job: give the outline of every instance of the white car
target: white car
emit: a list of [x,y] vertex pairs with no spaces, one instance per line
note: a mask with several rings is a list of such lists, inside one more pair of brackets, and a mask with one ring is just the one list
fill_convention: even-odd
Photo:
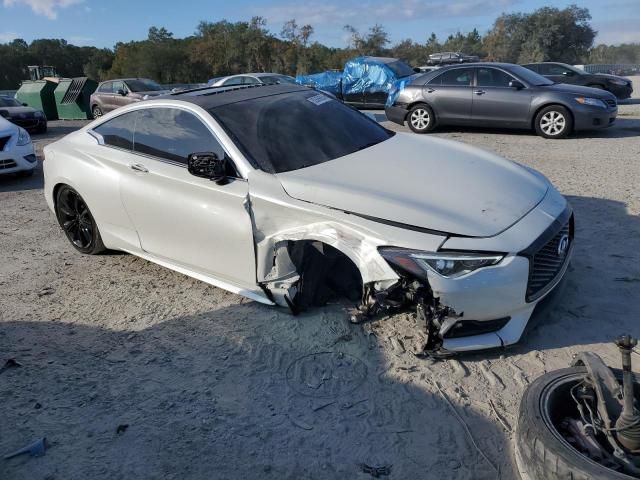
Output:
[[573,245],[573,211],[543,175],[487,152],[444,139],[391,132],[361,113],[324,94],[294,84],[243,88],[214,88],[178,93],[119,109],[44,148],[45,197],[70,241],[81,252],[95,254],[106,248],[125,251],[263,303],[289,307],[293,312],[338,297],[359,301],[359,310],[364,316],[413,308],[427,336],[426,351],[436,354],[496,347],[517,343],[537,303],[557,285],[567,269]]
[[29,176],[33,174],[37,165],[37,160],[33,144],[29,134],[26,130],[0,117],[0,175],[5,174],[16,174],[20,176]]
[[214,78],[209,80],[208,86],[212,87],[227,86],[254,85],[292,84],[296,84],[295,78],[287,75],[272,73],[248,73],[246,74],[241,74]]

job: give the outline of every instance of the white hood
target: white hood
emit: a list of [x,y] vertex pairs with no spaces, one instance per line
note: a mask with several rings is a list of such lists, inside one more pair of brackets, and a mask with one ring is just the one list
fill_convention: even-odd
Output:
[[293,198],[377,219],[464,236],[481,237],[494,236],[514,224],[539,203],[545,195],[549,184],[543,177],[538,177],[517,164],[490,153],[461,143],[413,134],[399,133],[390,139],[373,147],[318,165],[277,175],[285,191]]
[[10,136],[16,133],[18,129],[18,127],[4,118],[0,116],[0,136]]

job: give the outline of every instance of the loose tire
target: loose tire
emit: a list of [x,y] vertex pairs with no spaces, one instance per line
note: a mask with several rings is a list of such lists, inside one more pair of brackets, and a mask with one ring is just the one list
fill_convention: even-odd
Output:
[[97,254],[105,250],[97,225],[88,207],[80,195],[72,188],[65,185],[58,190],[56,197],[56,215],[59,223],[73,247],[82,253],[87,254]]
[[554,139],[565,138],[573,130],[573,120],[569,111],[564,107],[557,105],[552,105],[542,109],[536,116],[534,123],[537,134],[545,138]]
[[100,118],[103,114],[103,113],[100,107],[96,105],[92,109],[92,114],[94,119],[96,119]]
[[[550,413],[559,408],[559,403],[566,404],[568,392],[562,393],[568,386],[576,383],[585,375],[586,369],[582,367],[573,367],[550,372],[536,379],[526,390],[521,401],[516,434],[516,459],[522,480],[594,480],[631,480],[636,478],[611,470],[581,454],[560,435],[554,426]],[[621,377],[621,372],[614,369],[616,376]]]
[[418,104],[412,108],[407,115],[407,122],[411,130],[416,133],[426,133],[432,131],[435,127],[435,118],[432,108],[425,104]]

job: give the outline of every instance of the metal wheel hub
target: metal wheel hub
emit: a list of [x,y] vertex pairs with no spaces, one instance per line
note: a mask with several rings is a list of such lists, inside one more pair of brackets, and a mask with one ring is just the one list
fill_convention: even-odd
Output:
[[428,127],[430,122],[430,117],[429,112],[425,109],[417,109],[412,112],[411,116],[410,121],[413,127],[417,129],[422,130]]
[[566,120],[565,116],[561,113],[557,111],[549,111],[542,116],[540,123],[540,127],[545,134],[553,136],[557,135],[563,132],[566,126]]

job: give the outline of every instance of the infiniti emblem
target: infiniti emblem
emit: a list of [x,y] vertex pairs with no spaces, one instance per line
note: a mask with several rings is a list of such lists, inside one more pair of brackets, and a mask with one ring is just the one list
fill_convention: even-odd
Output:
[[569,236],[565,233],[560,239],[558,245],[557,252],[559,257],[563,257],[566,255],[569,245]]

